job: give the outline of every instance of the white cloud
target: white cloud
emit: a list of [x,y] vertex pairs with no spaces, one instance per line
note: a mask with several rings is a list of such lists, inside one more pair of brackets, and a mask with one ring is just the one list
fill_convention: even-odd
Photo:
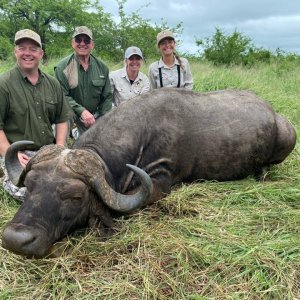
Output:
[[[172,27],[182,22],[184,30],[180,39],[184,42],[180,48],[184,51],[196,52],[197,48],[195,42],[195,37],[199,38],[210,37],[215,33],[215,28],[218,27],[229,34],[236,30],[251,38],[256,46],[272,50],[279,48],[288,52],[294,52],[300,54],[300,40],[299,36],[300,28],[300,0],[279,1],[269,0],[250,0],[246,1],[236,0],[188,0],[184,1],[160,0],[141,0],[137,2],[136,0],[127,0],[124,7],[126,14],[141,8],[139,14],[145,19],[149,19],[155,23],[159,23],[163,17]],[[115,1],[109,0],[102,0],[101,4],[107,12],[117,15],[117,6]],[[151,3],[148,7],[140,8],[148,4]]]
[[170,9],[178,13],[185,13],[191,10],[192,8],[191,4],[190,3],[182,4],[184,3],[172,2],[171,0],[170,5]]

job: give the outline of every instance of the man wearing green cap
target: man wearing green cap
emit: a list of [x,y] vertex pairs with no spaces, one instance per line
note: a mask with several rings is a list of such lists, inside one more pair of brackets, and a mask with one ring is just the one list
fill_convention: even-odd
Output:
[[100,60],[91,54],[94,47],[93,35],[90,29],[85,26],[81,26],[75,28],[72,38],[72,46],[74,53],[66,57],[59,62],[55,68],[55,75],[61,84],[75,114],[74,120],[77,126],[79,135],[92,126],[95,122],[97,118],[102,116],[112,108],[112,93],[110,84],[108,67]]
[[[0,75],[0,148],[1,164],[3,164],[6,152],[11,143],[23,140],[29,140],[35,142],[31,150],[35,151],[45,145],[53,143],[64,146],[68,131],[68,120],[73,113],[68,102],[65,97],[59,82],[55,78],[44,73],[39,68],[39,64],[43,56],[42,43],[39,35],[35,32],[29,29],[24,29],[19,31],[15,35],[15,45],[14,52],[16,59],[16,67]],[[3,183],[4,189],[17,199],[21,201],[24,197],[25,190],[19,189],[9,181],[4,165],[2,167],[5,173]],[[17,157],[24,168],[30,159],[31,152],[19,152]],[[51,125],[55,124],[55,136]]]

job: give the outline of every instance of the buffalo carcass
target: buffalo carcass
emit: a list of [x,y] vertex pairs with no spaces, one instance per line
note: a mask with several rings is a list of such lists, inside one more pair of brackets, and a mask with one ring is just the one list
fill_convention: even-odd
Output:
[[6,156],[6,165],[12,180],[20,186],[25,185],[28,191],[25,200],[12,220],[4,228],[2,239],[3,247],[20,254],[33,257],[43,257],[47,255],[52,244],[76,229],[85,227],[96,220],[101,224],[108,227],[112,226],[114,212],[127,213],[160,199],[170,192],[172,185],[181,182],[189,182],[202,179],[223,181],[240,179],[250,175],[259,175],[264,167],[282,162],[295,146],[296,138],[295,130],[289,122],[275,112],[268,103],[260,99],[253,93],[246,91],[227,90],[200,94],[180,89],[159,89],[140,96],[127,102],[100,118],[94,126],[83,134],[75,143],[72,149],[52,145],[42,148],[23,170],[18,163],[16,152],[25,148],[30,142],[26,141],[13,144],[9,149]]

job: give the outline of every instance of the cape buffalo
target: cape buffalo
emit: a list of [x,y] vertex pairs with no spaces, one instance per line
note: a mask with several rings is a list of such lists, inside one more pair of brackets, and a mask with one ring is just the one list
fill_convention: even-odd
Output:
[[87,226],[96,220],[108,227],[112,226],[114,212],[126,213],[158,200],[170,192],[172,186],[180,182],[190,182],[203,179],[220,181],[241,179],[249,175],[259,175],[264,167],[282,162],[293,149],[296,141],[295,130],[289,122],[275,112],[268,103],[260,99],[253,93],[247,91],[227,90],[199,94],[194,92],[180,89],[158,89],[126,102],[99,119],[94,126],[83,134],[75,143],[72,149],[51,145],[42,148],[30,161],[24,170],[19,166],[16,153],[32,142],[24,141],[11,145],[6,156],[6,167],[14,183],[27,186],[27,196],[13,219],[4,228],[2,239],[3,247],[20,254],[32,257],[42,257],[47,256],[51,245],[76,229]]

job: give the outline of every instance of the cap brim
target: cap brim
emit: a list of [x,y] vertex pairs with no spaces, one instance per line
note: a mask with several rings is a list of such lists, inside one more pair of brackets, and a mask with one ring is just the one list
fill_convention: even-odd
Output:
[[15,45],[18,45],[19,42],[26,39],[29,40],[33,41],[35,44],[42,48],[42,46],[39,42],[35,40],[30,37],[24,37],[20,38],[16,40],[15,39],[15,43],[14,41]]
[[175,41],[175,38],[172,36],[166,36],[162,38],[158,41],[157,40],[157,44],[158,46],[160,42],[166,39],[171,39]]
[[75,37],[80,35],[84,35],[88,36],[91,40],[93,39],[89,34],[85,33],[79,33],[75,35],[74,34],[72,38],[76,38]]
[[130,55],[125,58],[128,59],[133,56],[136,55],[142,58],[143,59],[144,59],[143,56],[140,55],[136,53],[134,53]]

